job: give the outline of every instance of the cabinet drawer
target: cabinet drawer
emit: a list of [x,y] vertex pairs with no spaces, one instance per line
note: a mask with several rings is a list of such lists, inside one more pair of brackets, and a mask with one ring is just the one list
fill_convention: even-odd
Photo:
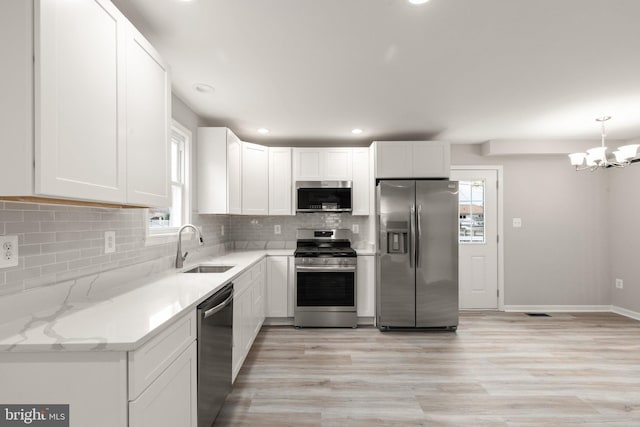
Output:
[[247,271],[233,280],[234,288],[234,296],[236,297],[240,295],[247,289],[248,289],[252,281],[251,275],[252,277],[251,271]]
[[260,262],[253,267],[252,266],[251,273],[251,281],[254,281],[262,276],[264,272],[264,261],[260,261]]
[[132,400],[137,398],[177,357],[186,348],[196,339],[197,330],[196,319],[196,310],[194,310],[175,322],[165,330],[138,349],[128,353],[129,379],[129,399]]

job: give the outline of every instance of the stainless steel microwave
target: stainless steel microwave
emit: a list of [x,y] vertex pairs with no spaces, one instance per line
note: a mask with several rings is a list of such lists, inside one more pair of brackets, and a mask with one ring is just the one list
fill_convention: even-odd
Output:
[[352,212],[352,181],[296,181],[296,212]]

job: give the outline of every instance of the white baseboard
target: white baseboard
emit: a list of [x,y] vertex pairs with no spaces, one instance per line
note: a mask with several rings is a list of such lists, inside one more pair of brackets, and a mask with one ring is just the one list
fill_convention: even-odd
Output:
[[612,305],[610,310],[614,313],[622,315],[636,320],[640,320],[640,312],[637,312],[617,306]]
[[530,312],[534,313],[549,312],[611,312],[613,308],[609,305],[504,305],[504,312]]

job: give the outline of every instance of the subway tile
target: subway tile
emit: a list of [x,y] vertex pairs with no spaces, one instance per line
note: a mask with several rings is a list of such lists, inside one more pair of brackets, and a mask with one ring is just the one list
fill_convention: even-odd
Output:
[[24,216],[23,211],[1,210],[0,211],[0,222],[21,222],[24,220]]
[[50,211],[24,211],[24,222],[31,221],[37,222],[44,221],[54,221],[54,213]]
[[85,249],[91,247],[90,241],[71,241],[69,242],[65,242],[47,243],[41,245],[41,249],[42,253],[62,252],[80,249]]
[[5,273],[7,282],[15,282],[40,276],[41,272],[40,267],[33,267],[25,269],[14,271],[8,271]]
[[26,290],[48,285],[52,284],[56,282],[56,274],[50,274],[48,275],[44,275],[30,279],[24,280],[24,289]]
[[33,255],[37,255],[41,253],[41,245],[39,244],[24,244],[19,246],[19,254],[22,258],[24,255],[24,257]]
[[55,264],[46,265],[41,267],[41,271],[43,275],[46,275],[58,273],[69,270],[68,269],[68,263],[66,262],[59,262]]
[[80,259],[68,262],[68,266],[69,270],[75,270],[86,267],[90,265],[91,265],[91,259],[89,258],[80,258]]
[[4,209],[11,210],[20,210],[24,211],[31,210],[39,210],[39,205],[37,204],[29,203],[17,202],[5,201],[4,208]]
[[81,240],[82,239],[81,234],[83,232],[77,231],[64,231],[62,232],[57,232],[55,233],[56,237],[55,241],[60,242]]
[[25,233],[23,243],[25,244],[48,243],[55,242],[56,234],[51,232],[49,233],[44,233],[38,232],[36,233]]
[[81,251],[79,250],[69,250],[71,251],[56,252],[56,261],[58,262],[62,262],[74,260],[80,258],[81,258]]
[[25,257],[25,267],[28,268],[37,266],[41,266],[49,264],[52,264],[56,262],[56,258],[55,254],[47,254],[43,255],[38,255]]
[[102,248],[91,248],[89,249],[83,249],[81,252],[81,256],[82,258],[89,257],[94,257],[98,256],[102,254],[103,250]]
[[40,223],[36,222],[5,222],[5,230],[7,234],[21,233],[38,232],[40,231]]

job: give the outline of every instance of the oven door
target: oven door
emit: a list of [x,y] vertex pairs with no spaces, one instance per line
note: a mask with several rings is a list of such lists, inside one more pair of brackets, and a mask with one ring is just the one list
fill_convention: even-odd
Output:
[[295,311],[356,311],[356,265],[351,266],[296,266],[295,291]]

